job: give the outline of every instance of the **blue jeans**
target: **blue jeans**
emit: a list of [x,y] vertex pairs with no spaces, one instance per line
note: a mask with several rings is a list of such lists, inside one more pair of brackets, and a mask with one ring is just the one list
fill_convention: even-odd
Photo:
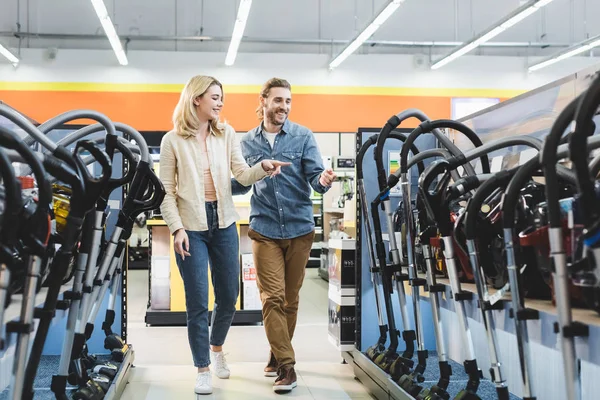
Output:
[[[178,267],[184,283],[186,302],[188,337],[195,367],[204,368],[210,365],[209,344],[215,346],[222,346],[226,337],[235,313],[237,300],[239,293],[240,268],[239,263],[239,239],[235,223],[224,229],[218,229],[217,202],[206,202],[208,231],[186,231],[189,239],[189,256],[183,260],[179,254],[175,254]],[[211,274],[215,297],[215,303],[211,323],[212,330],[209,337],[208,304],[208,266],[210,262]]]

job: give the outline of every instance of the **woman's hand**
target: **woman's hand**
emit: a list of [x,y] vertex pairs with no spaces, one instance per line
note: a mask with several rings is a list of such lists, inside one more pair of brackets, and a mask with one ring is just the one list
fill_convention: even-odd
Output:
[[272,177],[276,175],[281,173],[281,167],[284,166],[288,166],[292,164],[289,162],[284,162],[276,160],[272,160],[266,159],[268,160],[262,160],[261,165],[263,169],[268,175]]
[[174,237],[174,249],[177,254],[181,255],[182,259],[185,260],[185,256],[192,256],[189,252],[189,239],[186,232],[183,228],[176,231]]

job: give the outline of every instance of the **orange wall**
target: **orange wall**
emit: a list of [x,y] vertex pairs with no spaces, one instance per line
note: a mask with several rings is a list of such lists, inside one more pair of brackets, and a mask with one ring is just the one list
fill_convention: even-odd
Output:
[[[171,92],[54,91],[0,90],[0,100],[40,123],[63,112],[76,109],[91,109],[105,114],[112,120],[128,124],[139,130],[171,130],[171,115],[179,97],[179,93]],[[417,108],[423,111],[432,119],[451,117],[451,96],[414,96],[355,94],[309,94],[301,93],[293,95],[293,105],[290,119],[306,126],[316,132],[354,132],[359,127],[381,127],[389,117],[408,108]],[[245,93],[227,93],[223,116],[238,132],[251,129],[258,124],[254,113],[257,103],[257,95]],[[416,126],[416,120],[409,120],[404,126]]]

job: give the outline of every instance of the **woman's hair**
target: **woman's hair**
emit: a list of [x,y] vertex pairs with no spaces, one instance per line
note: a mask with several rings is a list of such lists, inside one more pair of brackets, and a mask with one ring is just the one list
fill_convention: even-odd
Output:
[[[279,87],[289,89],[291,92],[291,86],[287,80],[279,78],[271,78],[264,84],[262,88],[259,96],[266,99],[269,95],[271,89]],[[259,120],[263,120],[264,114],[263,107],[259,99],[259,104],[256,110],[256,113]]]
[[[179,101],[174,110],[172,119],[175,131],[182,136],[188,136],[195,135],[199,128],[200,122],[196,113],[196,106],[193,104],[195,99],[204,95],[211,86],[216,85],[220,87],[223,92],[222,85],[216,78],[209,76],[198,75],[191,78],[186,84],[181,93]],[[211,132],[218,135],[224,133],[225,126],[217,120],[210,120],[210,126]]]

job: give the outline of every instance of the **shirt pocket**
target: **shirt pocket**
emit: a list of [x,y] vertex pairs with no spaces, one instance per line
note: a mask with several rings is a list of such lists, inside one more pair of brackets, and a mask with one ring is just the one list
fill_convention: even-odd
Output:
[[291,162],[294,164],[299,164],[302,156],[302,152],[291,152],[287,151],[281,153],[284,159],[283,161],[286,161]]
[[246,157],[246,162],[249,166],[253,166],[254,165],[260,160],[263,158],[263,154],[253,154],[255,155],[250,155]]

